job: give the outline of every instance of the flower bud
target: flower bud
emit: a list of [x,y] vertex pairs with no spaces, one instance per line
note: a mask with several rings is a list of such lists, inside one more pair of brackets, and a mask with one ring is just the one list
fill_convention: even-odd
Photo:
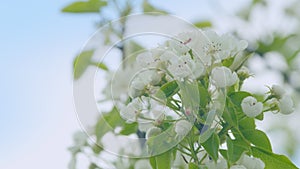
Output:
[[289,95],[285,95],[280,99],[279,100],[278,105],[280,113],[287,115],[287,114],[291,114],[294,110],[294,104],[292,99]]
[[247,116],[252,118],[257,116],[261,113],[263,108],[263,104],[261,102],[257,102],[257,101],[254,97],[250,96],[247,97],[242,100],[241,106],[243,111]]
[[222,88],[226,87],[231,86],[236,83],[237,79],[237,75],[236,73],[231,71],[229,68],[222,66],[220,67],[215,67],[212,71],[212,75],[211,73],[212,80],[215,86],[218,87]]
[[271,91],[272,94],[277,98],[282,98],[282,97],[286,92],[285,91],[281,86],[277,85],[273,85]]

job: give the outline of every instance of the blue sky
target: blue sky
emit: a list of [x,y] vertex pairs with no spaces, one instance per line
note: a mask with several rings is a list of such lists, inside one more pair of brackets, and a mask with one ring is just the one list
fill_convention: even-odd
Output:
[[[0,8],[0,104],[0,132],[1,136],[0,147],[0,168],[10,169],[23,168],[29,168],[33,169],[42,168],[46,169],[59,168],[66,168],[68,162],[70,157],[66,149],[72,143],[71,136],[73,132],[80,129],[79,125],[76,118],[72,97],[72,62],[74,57],[84,43],[94,31],[93,23],[97,20],[97,16],[89,15],[73,15],[60,13],[60,9],[65,5],[73,1],[62,1],[56,0],[48,1],[28,0],[26,1],[6,1],[1,3]],[[214,13],[209,8],[217,1],[211,1],[211,3],[203,6],[203,1],[194,1],[190,0],[186,1],[186,6],[182,8],[182,3],[180,0],[172,1],[172,7],[169,6],[172,0],[164,1],[157,1],[152,1],[163,8],[169,9],[174,13],[183,18],[191,20],[195,18],[204,18]]]

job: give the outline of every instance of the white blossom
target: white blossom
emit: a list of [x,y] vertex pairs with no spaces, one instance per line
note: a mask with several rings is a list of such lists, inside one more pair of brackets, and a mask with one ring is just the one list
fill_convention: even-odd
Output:
[[213,84],[217,87],[222,88],[226,87],[231,86],[236,83],[238,78],[236,73],[231,71],[229,68],[222,66],[220,67],[215,67],[212,71],[211,76]]
[[121,117],[129,123],[135,122],[137,119],[137,117],[143,109],[143,105],[141,100],[139,99],[141,98],[134,98],[128,105],[122,108],[121,107],[120,113]]
[[273,85],[271,90],[272,94],[276,96],[278,98],[282,98],[282,97],[286,92],[281,86],[277,85]]
[[263,161],[258,158],[247,156],[249,155],[243,154],[237,163],[240,165],[246,166],[244,167],[247,169],[264,169],[265,167],[265,165]]
[[175,127],[175,131],[177,135],[177,137],[181,139],[182,138],[188,134],[192,127],[192,125],[189,121],[185,120],[180,120],[176,122]]
[[158,84],[161,80],[162,75],[157,71],[155,70],[149,69],[151,70],[144,70],[140,72],[135,76],[133,78],[129,87],[129,96],[133,98],[134,98],[141,95],[142,94],[144,89],[149,85],[154,85]]
[[247,169],[245,166],[241,165],[233,165],[235,166],[231,166],[230,169]]
[[175,79],[178,79],[185,78],[192,75],[193,74],[193,70],[192,70],[195,66],[195,62],[188,56],[183,56],[177,59],[172,61],[170,66],[168,67],[168,71],[173,75]]
[[278,105],[280,113],[284,114],[288,115],[286,114],[291,114],[294,110],[294,104],[292,98],[290,96],[285,94],[281,99],[279,99]]
[[233,57],[238,53],[246,48],[248,44],[246,41],[242,40],[240,41],[228,34],[225,34],[221,36],[220,36],[215,32],[210,30],[204,32],[206,38],[203,38],[204,42],[202,45],[202,51],[200,51],[200,53],[204,53],[205,56],[213,59],[218,62],[229,57]]
[[248,117],[252,117],[252,118],[257,116],[262,113],[263,105],[261,102],[257,102],[257,101],[254,97],[250,96],[247,97],[242,100],[241,106],[243,111]]

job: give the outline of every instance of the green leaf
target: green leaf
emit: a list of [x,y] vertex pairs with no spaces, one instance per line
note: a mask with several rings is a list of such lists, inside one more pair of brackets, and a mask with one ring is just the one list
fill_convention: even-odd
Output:
[[98,169],[98,166],[96,164],[92,163],[91,163],[89,167],[89,169]]
[[144,0],[143,3],[143,12],[148,13],[154,13],[167,14],[167,12],[163,10],[159,9],[158,9],[152,5],[146,0]]
[[106,113],[101,116],[96,125],[95,129],[95,133],[98,141],[102,138],[104,134],[105,134],[109,131],[111,131],[118,126],[119,126],[123,127],[121,126],[125,125],[125,121],[120,115],[118,109],[114,107],[109,113]]
[[152,168],[153,169],[157,169],[156,160],[155,156],[151,157],[150,157],[149,161]]
[[220,143],[219,137],[215,132],[206,142],[202,143],[202,145],[213,160],[216,161],[218,160],[219,145]]
[[84,51],[79,54],[74,60],[73,64],[74,74],[74,79],[79,79],[85,71],[90,64],[91,63],[91,59],[94,53],[94,50],[87,50],[89,51]]
[[99,154],[103,149],[102,147],[96,144],[92,147],[92,149],[95,154]]
[[107,3],[106,1],[96,0],[90,0],[88,1],[82,1],[74,2],[71,4],[67,6],[62,9],[62,12],[73,13],[99,13],[101,8],[102,7],[107,5]]
[[246,117],[242,119],[239,121],[239,128],[241,131],[244,130],[255,130],[256,126],[255,124],[255,120],[252,118]]
[[241,140],[231,140],[228,136],[226,140],[227,144],[228,152],[227,151],[227,156],[230,163],[234,163],[239,160],[241,156],[243,153],[244,152],[248,150],[248,144]]
[[267,150],[271,152],[272,152],[272,147],[270,142],[269,139],[265,133],[259,130],[241,130],[241,131],[246,139],[251,142],[251,143],[257,147],[258,147],[262,149]]
[[229,93],[229,97],[234,104],[239,107],[241,106],[241,103],[244,98],[248,96],[251,96],[251,94],[247,92],[243,91],[238,91],[240,92],[234,92],[230,94]]
[[286,156],[282,155],[275,154],[273,153],[260,148],[254,147],[252,147],[252,152],[254,157],[260,158],[265,164],[265,169],[298,169],[298,167],[293,164]]
[[234,57],[230,57],[230,58],[223,60],[222,63],[223,66],[230,67],[232,64],[234,60]]
[[188,164],[188,169],[199,169],[199,168],[196,164],[191,162],[191,163]]
[[200,84],[199,83],[198,87],[200,98],[200,106],[203,108],[205,108],[208,103],[210,100],[210,96],[208,91],[205,87]]
[[228,151],[223,149],[220,149],[219,151],[221,155],[222,155],[224,159],[228,160]]
[[172,150],[170,150],[166,152],[155,157],[156,163],[156,169],[171,169],[172,161]]
[[200,21],[195,23],[194,22],[194,26],[196,26],[198,28],[207,28],[212,27],[212,23],[209,21]]
[[172,96],[178,92],[179,90],[179,89],[178,85],[176,81],[173,81],[169,82],[163,85],[160,89],[155,95],[156,97],[161,99],[163,100]]
[[120,134],[125,135],[129,135],[133,133],[136,133],[138,129],[138,123],[134,122],[135,123],[129,123],[131,124],[125,123],[123,128],[120,132]]

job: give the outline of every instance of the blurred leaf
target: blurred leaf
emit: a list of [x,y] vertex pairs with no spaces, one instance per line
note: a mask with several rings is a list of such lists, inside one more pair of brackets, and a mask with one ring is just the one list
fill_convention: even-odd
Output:
[[96,63],[92,61],[92,57],[94,53],[94,50],[87,50],[82,52],[78,55],[76,57],[74,60],[73,64],[74,74],[74,79],[76,80],[78,79],[83,75],[87,68],[91,65],[93,65],[103,70],[108,70],[107,66],[103,63]]
[[194,27],[195,26],[198,28],[207,28],[212,27],[212,23],[209,21],[202,21],[194,23]]
[[262,55],[268,52],[273,51],[277,51],[284,55],[285,55],[284,48],[285,50],[285,44],[290,38],[296,36],[293,34],[290,35],[281,37],[282,36],[275,35],[272,41],[267,43],[262,41],[259,41],[258,43],[258,47],[256,51],[258,53],[261,55]]
[[215,162],[218,160],[219,145],[220,143],[219,137],[215,132],[206,142],[202,143],[202,145],[206,151]]
[[72,156],[72,158],[68,165],[68,169],[76,169],[76,161],[77,163],[76,158],[75,156]]
[[199,168],[196,164],[191,162],[191,163],[188,164],[188,169],[199,169]]
[[143,12],[146,13],[155,13],[153,14],[158,13],[163,14],[167,14],[167,12],[163,10],[159,9],[158,9],[152,5],[146,0],[144,0],[143,3]]
[[106,113],[101,116],[97,123],[95,129],[95,133],[98,141],[99,140],[103,137],[104,133],[105,134],[109,131],[111,131],[118,126],[123,126],[125,123],[124,118],[123,120],[119,113],[117,109],[117,108],[114,107],[109,113]]
[[286,156],[282,155],[278,155],[260,148],[254,147],[252,147],[252,152],[254,157],[260,158],[265,164],[265,169],[298,169]]
[[62,12],[73,13],[99,13],[101,8],[102,7],[107,5],[107,3],[106,1],[98,0],[90,0],[88,1],[82,1],[74,2],[71,4],[67,6],[62,9]]
[[95,154],[99,154],[103,149],[102,147],[96,144],[92,147],[92,149]]
[[87,68],[91,62],[91,59],[94,53],[94,50],[90,50],[88,51],[84,51],[79,54],[74,60],[73,64],[74,72],[74,79],[76,80],[80,78]]
[[89,169],[98,169],[98,166],[96,164],[92,163],[91,163],[89,167]]

